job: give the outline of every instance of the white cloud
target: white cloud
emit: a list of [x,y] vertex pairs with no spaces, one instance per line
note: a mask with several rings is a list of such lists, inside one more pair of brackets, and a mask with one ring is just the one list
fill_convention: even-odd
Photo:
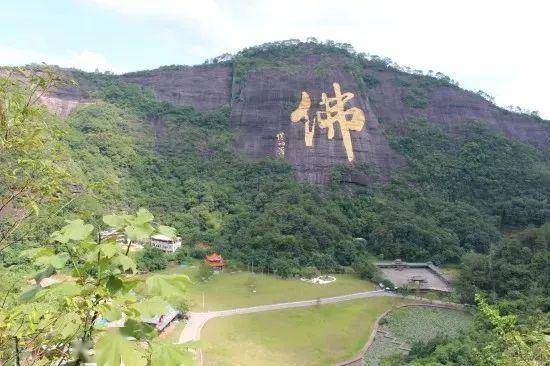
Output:
[[168,21],[173,23],[173,26],[182,25],[191,26],[197,32],[211,41],[225,34],[228,29],[232,28],[231,21],[217,2],[213,0],[203,0],[199,1],[183,0],[85,0],[101,7],[113,10],[125,15],[142,17],[157,21]]
[[[506,0],[463,0],[459,2],[428,0],[417,2],[406,0],[348,0],[341,2],[330,0],[128,0],[78,0],[126,17],[140,19],[140,26],[146,24],[180,59],[171,59],[169,63],[195,63],[214,56],[264,42],[294,38],[304,39],[311,36],[324,40],[329,39],[354,45],[357,50],[390,57],[400,64],[419,69],[444,72],[460,82],[464,87],[475,90],[481,89],[492,94],[501,105],[515,104],[531,109],[539,109],[546,118],[550,118],[550,97],[546,90],[550,82],[550,74],[547,70],[550,60],[550,48],[546,46],[550,35],[547,17],[550,12],[550,3],[537,0],[510,1]],[[91,69],[114,69],[102,55],[83,50],[45,60],[49,62]],[[7,59],[36,61],[44,56],[32,52],[11,49]],[[6,60],[0,47],[0,63]],[[158,66],[169,62],[158,59]]]
[[84,50],[68,52],[63,55],[51,55],[29,50],[0,45],[0,64],[3,66],[15,66],[33,63],[46,63],[52,65],[57,65],[63,67],[71,67],[87,71],[95,71],[96,69],[100,71],[106,71],[121,72],[117,68],[110,64],[106,59],[104,55],[84,49]]
[[[535,0],[525,0],[521,2],[488,0],[483,2],[471,0],[448,2],[437,0],[427,0],[420,2],[390,0],[386,1],[346,0],[344,5],[326,1],[266,0],[257,5],[257,20],[252,25],[245,22],[239,22],[241,46],[278,39],[316,37],[320,39],[331,39],[352,44],[357,50],[389,57],[401,64],[425,70],[441,71],[456,79],[466,88],[476,90],[481,89],[495,96],[497,103],[504,105],[512,104],[540,111],[545,118],[550,118],[550,97],[546,90],[550,82],[550,74],[547,70],[550,60],[550,48],[545,46],[550,36],[547,16],[550,12],[550,4]],[[242,32],[252,26],[254,31]]]

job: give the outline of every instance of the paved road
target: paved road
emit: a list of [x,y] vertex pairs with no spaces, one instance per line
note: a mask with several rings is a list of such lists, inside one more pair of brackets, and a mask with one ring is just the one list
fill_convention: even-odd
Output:
[[386,296],[400,296],[400,295],[382,290],[377,290],[373,291],[363,292],[339,296],[334,297],[292,302],[281,303],[234,309],[228,310],[205,312],[188,312],[189,318],[179,338],[179,343],[199,340],[201,331],[205,324],[211,319],[219,317],[224,317],[236,315],[286,309],[313,306],[321,304],[328,304],[373,297]]

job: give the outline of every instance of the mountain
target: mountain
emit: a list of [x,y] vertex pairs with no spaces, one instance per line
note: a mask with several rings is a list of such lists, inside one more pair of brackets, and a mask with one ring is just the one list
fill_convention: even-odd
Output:
[[[148,207],[160,221],[175,227],[190,247],[205,241],[229,258],[244,264],[254,257],[255,268],[293,275],[312,265],[324,271],[341,271],[367,252],[386,259],[430,260],[436,263],[457,262],[468,252],[486,253],[501,243],[508,232],[545,224],[550,218],[550,123],[533,115],[511,112],[494,105],[484,94],[465,91],[443,74],[424,75],[406,70],[385,59],[355,53],[347,44],[284,41],[248,48],[231,57],[218,58],[197,66],[169,66],[121,75],[59,70],[77,81],[78,85],[60,88],[43,97],[43,102],[61,117],[57,123],[65,133],[62,140],[84,187],[89,186],[91,193],[73,202],[71,210],[94,217],[103,213]],[[44,227],[52,223],[52,218],[44,218]]]
[[[548,123],[535,116],[515,113],[498,107],[478,94],[461,89],[443,75],[431,76],[408,73],[400,70],[386,60],[358,55],[345,46],[289,41],[264,45],[244,50],[230,61],[196,66],[171,66],[149,71],[135,72],[112,77],[122,81],[150,88],[157,99],[181,106],[191,106],[203,111],[229,106],[231,111],[231,124],[238,132],[237,146],[250,160],[277,156],[278,146],[277,134],[284,133],[284,158],[292,164],[298,179],[312,183],[327,183],[332,169],[350,164],[343,142],[341,128],[334,122],[334,139],[327,138],[328,128],[321,129],[318,121],[310,130],[313,135],[312,146],[306,146],[304,119],[294,124],[290,119],[291,113],[300,103],[302,92],[306,92],[311,100],[310,117],[312,121],[316,111],[323,111],[324,107],[319,105],[323,92],[330,98],[334,95],[334,83],[338,83],[342,93],[353,93],[353,97],[346,102],[345,108],[359,108],[366,120],[361,130],[349,132],[354,157],[350,167],[365,165],[369,173],[355,171],[343,177],[352,183],[367,184],[373,180],[387,180],[391,173],[405,165],[405,158],[389,146],[386,130],[398,130],[403,126],[420,119],[439,124],[446,133],[459,134],[462,125],[474,122],[486,123],[491,131],[501,133],[507,138],[530,144],[548,153],[550,144],[550,131]],[[76,104],[86,102],[82,92],[92,87],[84,83],[81,88],[60,91],[55,97],[60,101],[50,103],[63,114]]]

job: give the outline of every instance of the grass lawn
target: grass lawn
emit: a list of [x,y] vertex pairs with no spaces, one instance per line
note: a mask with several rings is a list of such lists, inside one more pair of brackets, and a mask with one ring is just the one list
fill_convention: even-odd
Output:
[[182,332],[185,326],[185,320],[181,319],[180,319],[177,324],[176,323],[173,327],[166,331],[166,333],[161,336],[163,338],[172,343],[177,343]]
[[[295,279],[282,279],[273,275],[252,274],[248,272],[237,272],[233,273],[225,272],[215,275],[207,282],[201,282],[196,277],[197,268],[184,268],[174,267],[166,270],[171,273],[184,273],[189,275],[193,282],[188,291],[191,310],[196,311],[204,311],[219,310],[292,301],[314,299],[321,297],[328,297],[373,290],[374,284],[350,275],[335,275],[337,280],[329,284],[321,285],[313,284]],[[256,292],[252,292],[251,282],[253,281]],[[205,307],[202,306],[203,292],[205,300]]]
[[283,310],[213,319],[206,324],[201,333],[205,366],[239,365],[262,366],[298,365],[302,366],[313,365],[329,365],[352,358],[358,353],[369,337],[374,323],[378,316],[391,307],[405,302],[405,300],[389,297],[378,297],[308,308]]

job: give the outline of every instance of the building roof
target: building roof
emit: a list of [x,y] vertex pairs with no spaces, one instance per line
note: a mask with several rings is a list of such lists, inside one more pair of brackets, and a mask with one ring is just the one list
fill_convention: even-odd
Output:
[[209,254],[211,255],[206,255],[206,260],[210,262],[218,262],[223,261],[223,259],[221,255],[217,253],[213,252],[215,253]]
[[148,318],[142,317],[141,319],[145,322],[150,324],[154,324],[158,330],[162,331],[164,329],[180,314],[180,312],[170,307],[164,314],[158,315],[152,318]]
[[200,249],[209,249],[211,247],[210,244],[203,242],[196,244],[196,247]]
[[165,235],[161,234],[156,234],[151,237],[151,239],[161,241],[171,242],[175,240]]

